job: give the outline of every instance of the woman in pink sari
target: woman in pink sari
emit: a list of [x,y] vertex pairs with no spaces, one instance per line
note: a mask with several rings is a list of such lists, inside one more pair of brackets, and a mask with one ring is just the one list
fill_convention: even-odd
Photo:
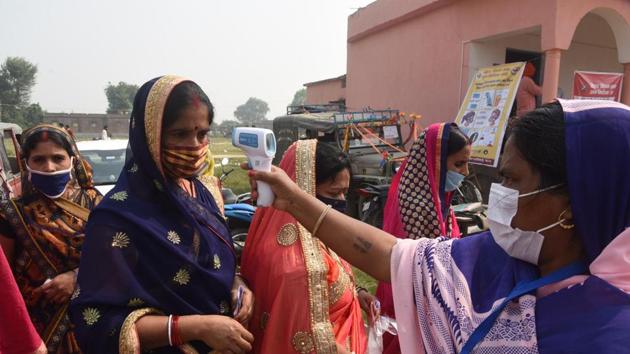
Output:
[[[346,352],[365,353],[366,337],[353,273],[350,265],[325,246],[299,223],[289,213],[272,208],[260,208],[255,215],[242,256],[241,272],[256,295],[254,314],[248,328],[255,337],[253,353],[340,353]],[[280,166],[303,190],[336,209],[343,211],[345,204],[344,195],[347,191],[350,179],[350,166],[347,157],[337,149],[327,144],[317,144],[317,140],[302,140],[293,144],[284,155]]]
[[[393,178],[389,191],[384,213],[383,230],[399,238],[405,239],[410,234],[417,238],[435,238],[441,236],[448,236],[452,238],[459,238],[460,232],[450,205],[454,191],[468,173],[468,161],[471,151],[470,141],[454,123],[439,123],[427,127],[414,144],[407,159]],[[391,284],[387,282],[380,282],[375,295],[381,303],[381,314],[395,318],[395,314]],[[397,337],[385,332],[383,339],[384,354],[393,354],[401,352]]]

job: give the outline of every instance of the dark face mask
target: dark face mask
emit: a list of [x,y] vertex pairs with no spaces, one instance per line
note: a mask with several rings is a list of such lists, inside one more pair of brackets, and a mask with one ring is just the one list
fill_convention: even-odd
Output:
[[53,172],[44,172],[33,170],[27,164],[26,166],[28,173],[28,179],[34,187],[49,198],[54,199],[61,197],[65,193],[68,183],[72,177],[73,156],[71,160],[69,169]]
[[320,195],[316,195],[317,199],[328,205],[331,205],[333,209],[345,214],[347,207],[347,201],[345,200],[329,198],[330,197],[325,197]]

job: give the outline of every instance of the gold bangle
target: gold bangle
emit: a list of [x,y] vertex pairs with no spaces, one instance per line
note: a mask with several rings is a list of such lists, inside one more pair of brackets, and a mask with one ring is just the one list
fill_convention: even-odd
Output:
[[327,214],[331,208],[331,205],[327,205],[320,215],[319,218],[316,223],[311,234],[314,237],[316,237],[316,234],[322,222]]

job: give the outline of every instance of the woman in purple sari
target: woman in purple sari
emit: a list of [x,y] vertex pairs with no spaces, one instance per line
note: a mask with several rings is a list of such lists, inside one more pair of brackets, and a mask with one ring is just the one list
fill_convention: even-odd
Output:
[[268,173],[251,170],[252,179],[268,182],[276,194],[274,207],[288,211],[325,244],[351,263],[378,279],[392,282],[402,353],[628,353],[630,348],[630,184],[628,177],[630,162],[630,108],[619,103],[604,101],[569,101],[561,100],[528,113],[517,121],[505,147],[500,169],[504,183],[492,185],[489,203],[490,232],[457,240],[444,238],[411,240],[399,240],[381,231],[332,211],[320,202],[304,194],[277,168]]
[[71,307],[71,314],[82,350],[91,353],[132,353],[151,350],[156,353],[203,352],[213,351],[243,353],[251,349],[253,338],[241,323],[246,323],[252,312],[252,295],[241,279],[235,275],[236,259],[228,228],[211,194],[196,177],[204,170],[208,144],[207,134],[213,117],[213,107],[206,95],[195,83],[176,76],[166,76],[146,82],[136,94],[130,125],[130,155],[115,187],[92,213],[88,222],[77,287]]

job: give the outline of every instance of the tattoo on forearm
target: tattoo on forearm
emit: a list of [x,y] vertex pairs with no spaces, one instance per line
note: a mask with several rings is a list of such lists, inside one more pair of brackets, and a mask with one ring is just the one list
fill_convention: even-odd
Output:
[[362,253],[368,253],[372,247],[372,243],[366,240],[361,237],[356,237],[353,246],[356,250]]

